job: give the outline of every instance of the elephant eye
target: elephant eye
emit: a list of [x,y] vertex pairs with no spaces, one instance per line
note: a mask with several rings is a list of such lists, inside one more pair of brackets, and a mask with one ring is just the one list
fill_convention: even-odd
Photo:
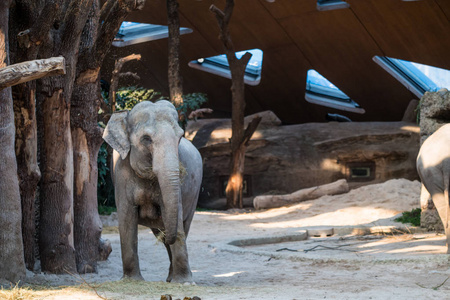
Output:
[[152,140],[150,136],[146,135],[145,135],[141,137],[141,142],[145,144],[149,144],[152,143]]

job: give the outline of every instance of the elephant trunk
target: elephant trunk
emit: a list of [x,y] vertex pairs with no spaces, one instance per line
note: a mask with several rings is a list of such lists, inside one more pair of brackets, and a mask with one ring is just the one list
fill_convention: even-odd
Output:
[[163,154],[154,156],[153,161],[154,171],[158,179],[162,196],[161,212],[165,230],[165,243],[171,244],[175,243],[177,236],[177,231],[179,219],[181,219],[181,204],[180,177],[179,168],[178,151],[176,151],[176,155],[172,155],[172,157],[166,152]]

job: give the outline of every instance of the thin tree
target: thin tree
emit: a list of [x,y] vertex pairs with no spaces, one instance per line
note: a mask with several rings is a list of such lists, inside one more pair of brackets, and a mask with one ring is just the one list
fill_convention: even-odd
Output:
[[229,24],[234,8],[234,0],[227,0],[224,11],[211,4],[210,11],[215,14],[220,30],[220,35],[219,37],[223,44],[230,69],[232,85],[231,84],[232,100],[232,135],[230,143],[231,145],[231,156],[230,175],[226,189],[227,208],[243,208],[243,180],[245,156],[246,147],[251,137],[255,131],[262,118],[256,117],[249,123],[248,127],[244,130],[245,92],[244,76],[246,67],[251,58],[252,54],[247,52],[239,60],[235,54],[235,50],[229,30]]
[[[170,100],[176,107],[180,107],[183,103],[183,88],[182,77],[180,73],[180,64],[179,60],[180,46],[180,23],[178,10],[179,4],[177,0],[166,0],[167,7],[168,23],[168,76],[169,92]],[[180,120],[188,117],[186,116],[180,115]]]

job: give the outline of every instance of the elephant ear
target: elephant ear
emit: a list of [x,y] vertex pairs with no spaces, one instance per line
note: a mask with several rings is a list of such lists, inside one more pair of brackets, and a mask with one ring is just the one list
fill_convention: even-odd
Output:
[[128,111],[124,111],[112,114],[111,118],[108,123],[104,131],[103,135],[103,139],[115,150],[119,153],[122,159],[126,158],[130,150],[130,144],[127,131],[127,121]]

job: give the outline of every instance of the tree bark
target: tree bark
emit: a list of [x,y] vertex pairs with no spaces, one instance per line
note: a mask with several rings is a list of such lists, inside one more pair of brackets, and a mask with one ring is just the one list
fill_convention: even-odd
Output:
[[[14,145],[15,134],[14,115],[11,88],[6,88],[0,91],[0,152],[2,153],[0,161],[0,265],[0,279],[5,279],[11,282],[16,282],[25,278],[25,263],[23,253],[23,248],[21,224],[21,206],[19,184],[17,173],[17,166]],[[9,10],[11,2],[10,0],[0,2],[0,68],[9,65],[8,30]]]
[[[168,77],[170,100],[177,108],[183,104],[183,94],[182,77],[180,73],[180,64],[179,60],[180,46],[180,23],[178,11],[179,4],[177,0],[167,0],[168,26]],[[185,118],[188,116],[180,116],[180,120]]]
[[43,45],[40,52],[41,56],[46,57],[61,55],[65,57],[67,74],[46,79],[40,81],[41,85],[38,91],[38,102],[42,117],[41,166],[42,171],[41,190],[41,202],[40,241],[39,245],[42,271],[52,273],[76,272],[75,248],[74,243],[74,214],[73,207],[74,175],[72,139],[70,121],[71,97],[73,90],[81,34],[86,22],[93,0],[63,0],[57,26],[50,32],[51,36]]
[[[38,166],[37,153],[36,100],[36,81],[31,81],[13,87],[13,92],[16,132],[16,152],[22,204],[22,229],[25,261],[28,269],[33,271],[35,262],[36,244],[36,219],[35,196],[38,183],[40,179],[40,170]],[[10,21],[10,47],[11,59],[13,63],[36,60],[40,46],[48,34],[58,11],[56,1],[45,2],[32,0],[16,0],[16,5],[10,9],[11,16]]]
[[239,60],[235,54],[235,50],[231,38],[228,25],[230,21],[234,7],[234,0],[227,0],[224,11],[222,11],[212,4],[210,10],[215,14],[220,30],[220,38],[224,46],[225,51],[230,68],[232,85],[231,84],[232,100],[232,135],[230,143],[231,147],[230,175],[226,189],[227,208],[243,208],[243,182],[245,155],[247,144],[257,127],[262,118],[256,117],[249,125],[244,132],[245,93],[244,75],[246,67],[252,55],[248,51]]
[[293,193],[284,195],[263,195],[255,197],[253,201],[253,204],[256,209],[273,208],[294,204],[304,201],[311,200],[318,198],[325,195],[333,195],[345,193],[349,191],[349,187],[347,182],[344,178],[339,180],[328,184],[323,185],[299,190]]
[[145,0],[107,1],[101,8],[99,0],[94,0],[90,9],[89,22],[85,24],[79,49],[80,54],[77,65],[75,85],[72,96],[71,109],[71,126],[74,156],[74,235],[77,269],[79,273],[85,273],[96,272],[99,258],[99,245],[102,226],[98,213],[97,190],[98,175],[97,162],[98,152],[103,141],[101,137],[102,133],[97,123],[98,109],[101,100],[99,71],[105,56],[122,22],[131,11],[142,8]]

